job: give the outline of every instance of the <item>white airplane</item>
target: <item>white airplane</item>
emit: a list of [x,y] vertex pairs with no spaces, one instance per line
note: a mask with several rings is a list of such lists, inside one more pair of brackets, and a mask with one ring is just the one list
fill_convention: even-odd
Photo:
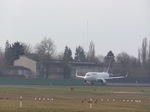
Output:
[[86,76],[81,76],[77,74],[77,70],[76,73],[76,77],[84,80],[85,83],[88,83],[93,85],[94,83],[94,82],[98,81],[102,83],[104,86],[106,84],[106,80],[113,79],[117,79],[124,78],[128,76],[128,72],[126,76],[121,76],[113,77],[113,74],[108,71],[112,70],[110,68],[110,66],[107,71],[108,72],[88,72],[84,75]]

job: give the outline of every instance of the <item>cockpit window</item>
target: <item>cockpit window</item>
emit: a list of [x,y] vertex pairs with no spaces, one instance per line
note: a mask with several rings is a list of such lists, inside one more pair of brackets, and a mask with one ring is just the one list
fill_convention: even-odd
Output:
[[89,72],[88,74],[87,72],[86,76],[90,76]]
[[98,74],[95,73],[87,73],[86,76],[94,76]]

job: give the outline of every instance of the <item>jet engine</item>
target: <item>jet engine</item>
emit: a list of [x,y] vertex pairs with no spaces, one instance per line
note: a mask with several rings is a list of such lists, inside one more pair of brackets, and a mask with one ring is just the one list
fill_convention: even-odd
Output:
[[103,79],[98,80],[100,81],[102,85],[106,85],[106,81],[107,80]]

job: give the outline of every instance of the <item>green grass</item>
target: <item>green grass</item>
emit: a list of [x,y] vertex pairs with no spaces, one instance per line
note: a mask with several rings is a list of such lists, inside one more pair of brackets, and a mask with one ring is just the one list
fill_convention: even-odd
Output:
[[[107,87],[82,86],[80,87],[74,86],[74,91],[71,91],[71,87],[67,86],[28,86],[26,87],[0,87],[0,112],[92,112],[143,112],[149,112],[150,108],[150,102],[149,104],[150,98],[150,88],[146,88],[142,87],[138,88],[134,87]],[[110,91],[137,92],[141,92],[141,90],[145,92],[141,94],[116,94],[110,93]],[[89,103],[86,101],[90,98],[93,98],[93,101],[98,100],[97,104],[93,102],[93,107],[91,111],[89,108]],[[33,100],[36,98],[52,98],[55,100],[51,101],[41,101]],[[19,97],[23,95],[23,107],[19,109]],[[126,100],[134,100],[134,102],[123,102],[124,98]],[[140,100],[143,102],[139,103],[136,103],[135,100]],[[83,103],[81,102],[84,98],[85,99],[87,100]],[[113,102],[112,100],[114,99],[117,101]],[[101,101],[102,98],[105,101]],[[107,99],[111,100],[108,102]]]

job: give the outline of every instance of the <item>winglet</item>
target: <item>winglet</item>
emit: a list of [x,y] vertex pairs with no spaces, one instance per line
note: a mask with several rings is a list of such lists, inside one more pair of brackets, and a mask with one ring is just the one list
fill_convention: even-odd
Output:
[[75,73],[76,77],[78,76],[77,73],[77,69],[76,71],[76,75]]
[[127,73],[125,77],[128,77],[128,73]]
[[84,79],[86,77],[78,75],[77,72],[77,70],[75,75],[77,79],[78,78]]
[[108,70],[107,68],[107,73],[112,74],[111,66],[112,62],[112,58],[109,63]]

